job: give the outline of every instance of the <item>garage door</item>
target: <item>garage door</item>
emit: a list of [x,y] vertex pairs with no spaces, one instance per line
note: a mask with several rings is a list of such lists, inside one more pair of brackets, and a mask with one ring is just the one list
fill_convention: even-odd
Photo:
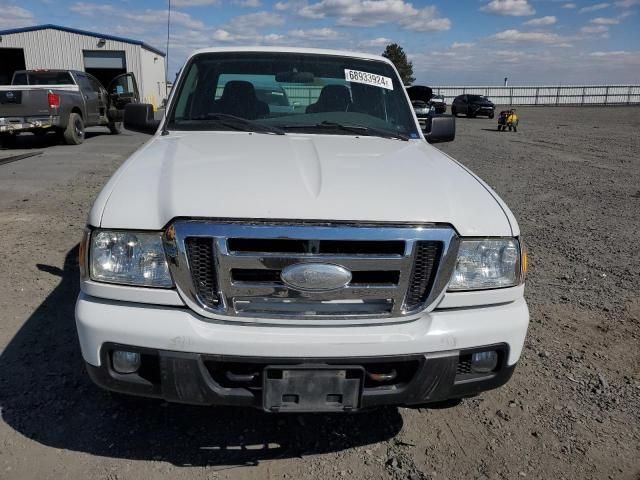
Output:
[[112,80],[117,76],[126,72],[126,59],[124,51],[83,51],[85,71],[95,77],[107,88]]
[[126,70],[125,51],[84,51],[84,64],[85,70],[90,69],[113,69]]

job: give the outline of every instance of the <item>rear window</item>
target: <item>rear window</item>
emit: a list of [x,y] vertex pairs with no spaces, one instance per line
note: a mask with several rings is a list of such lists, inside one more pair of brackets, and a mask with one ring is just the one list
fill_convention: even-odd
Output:
[[73,85],[74,83],[71,75],[67,72],[27,72],[14,75],[13,85]]

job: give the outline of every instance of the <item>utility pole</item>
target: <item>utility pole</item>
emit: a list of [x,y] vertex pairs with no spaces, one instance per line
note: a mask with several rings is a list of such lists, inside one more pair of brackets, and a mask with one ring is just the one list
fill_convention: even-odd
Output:
[[166,46],[165,69],[165,95],[167,99],[169,94],[168,87],[168,80],[169,58],[170,32],[170,27],[171,5],[171,0],[168,0],[168,4],[167,27],[167,39]]

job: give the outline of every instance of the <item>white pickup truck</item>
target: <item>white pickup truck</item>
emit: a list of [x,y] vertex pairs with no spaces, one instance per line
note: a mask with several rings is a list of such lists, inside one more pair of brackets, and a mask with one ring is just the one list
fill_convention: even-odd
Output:
[[[352,411],[382,405],[421,405],[475,395],[509,381],[521,353],[530,316],[523,296],[527,259],[516,219],[495,192],[468,169],[428,143],[454,139],[454,118],[434,116],[431,132],[423,135],[397,71],[387,59],[367,54],[313,49],[256,47],[203,49],[190,56],[171,94],[164,120],[154,122],[150,105],[131,104],[124,111],[125,128],[154,134],[152,138],[126,161],[104,187],[91,210],[80,250],[81,290],[75,311],[81,350],[92,380],[113,391],[193,404],[252,406],[271,412]],[[256,95],[256,85],[285,93],[293,108],[282,108],[283,98],[274,99],[277,109]]]

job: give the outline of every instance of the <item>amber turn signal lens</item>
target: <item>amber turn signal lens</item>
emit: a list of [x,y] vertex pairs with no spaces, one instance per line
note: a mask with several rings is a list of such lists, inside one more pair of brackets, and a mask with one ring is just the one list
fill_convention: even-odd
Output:
[[522,275],[522,281],[523,283],[525,279],[528,271],[528,250],[525,244],[521,242],[521,249],[522,253],[521,253]]

